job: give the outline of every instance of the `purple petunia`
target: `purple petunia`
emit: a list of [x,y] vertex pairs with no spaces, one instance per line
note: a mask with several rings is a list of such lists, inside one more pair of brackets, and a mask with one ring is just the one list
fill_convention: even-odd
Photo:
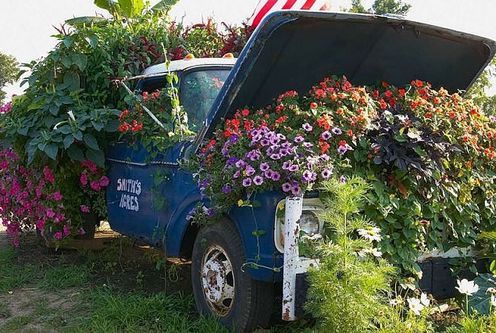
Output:
[[301,193],[301,189],[298,184],[291,186],[291,191],[294,196],[299,196]]
[[264,176],[268,179],[272,179],[273,172],[272,170],[268,170],[264,172]]
[[321,135],[321,137],[322,139],[327,141],[328,140],[332,137],[331,133],[328,131],[324,131]]
[[332,171],[329,169],[324,169],[321,173],[322,178],[325,179],[329,179],[332,174]]
[[251,161],[255,161],[259,159],[261,155],[259,150],[255,149],[250,151],[246,154],[246,158],[250,159]]
[[252,176],[256,171],[252,166],[248,165],[247,165],[245,169],[246,175],[248,176]]
[[279,160],[281,158],[281,154],[277,154],[279,153],[270,155],[270,158],[274,160]]
[[236,179],[240,177],[241,176],[241,172],[238,170],[233,174],[233,178]]
[[268,146],[270,143],[271,142],[267,139],[265,138],[261,140],[260,143],[262,146]]
[[270,167],[268,163],[264,162],[260,164],[260,169],[261,171],[265,171],[269,170]]
[[336,135],[340,135],[342,134],[342,130],[338,127],[334,127],[332,130],[332,133]]
[[282,188],[283,192],[287,192],[291,191],[292,186],[290,186],[292,185],[288,183],[284,183],[283,185],[282,183]]
[[236,157],[231,157],[227,160],[226,165],[231,166],[235,165],[238,160],[238,158]]
[[275,171],[273,171],[271,178],[274,181],[279,181],[281,177],[280,173]]
[[253,183],[258,186],[262,184],[263,182],[263,177],[262,177],[258,175],[253,178]]
[[312,148],[313,146],[313,144],[309,142],[304,142],[303,145],[305,148]]
[[304,141],[304,138],[300,135],[299,135],[295,137],[294,140],[296,143],[300,143]]
[[294,164],[290,166],[288,170],[292,172],[298,171],[299,170],[299,166],[295,164]]
[[316,179],[316,173],[310,170],[305,170],[303,173],[302,177],[304,181],[308,182],[315,181]]
[[310,132],[314,129],[313,128],[309,123],[304,123],[302,126],[302,127],[305,131]]
[[245,161],[240,159],[240,160],[237,161],[235,165],[236,165],[237,168],[241,168],[240,169],[245,167],[246,166],[246,162]]
[[282,165],[282,169],[284,170],[288,170],[291,166],[292,165],[291,161],[285,161]]
[[496,116],[492,115],[490,115],[489,118],[491,122],[496,122]]
[[229,184],[225,184],[222,188],[222,192],[225,194],[227,194],[231,193],[232,189],[232,188]]
[[339,178],[339,182],[341,183],[345,183],[347,180],[347,178],[343,175]]
[[243,178],[242,184],[244,187],[248,187],[252,185],[252,179],[250,178],[245,178],[244,180]]

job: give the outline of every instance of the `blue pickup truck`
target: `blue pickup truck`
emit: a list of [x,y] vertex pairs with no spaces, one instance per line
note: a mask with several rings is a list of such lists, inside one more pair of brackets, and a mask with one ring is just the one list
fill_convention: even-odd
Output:
[[[305,94],[314,83],[329,75],[345,75],[356,85],[372,84],[382,80],[398,85],[407,84],[413,78],[429,81],[436,89],[442,86],[450,91],[465,90],[470,86],[494,55],[495,43],[488,39],[394,17],[334,13],[285,11],[270,14],[254,33],[238,59],[194,59],[173,61],[167,70],[164,65],[153,66],[147,69],[138,85],[140,91],[153,91],[164,86],[166,71],[175,72],[179,78],[178,88],[182,104],[189,115],[190,125],[197,133],[196,137],[152,156],[143,148],[122,143],[109,147],[108,162],[111,182],[107,194],[110,224],[114,230],[163,250],[167,257],[180,257],[191,261],[191,277],[197,309],[201,313],[215,316],[224,324],[237,332],[251,331],[267,325],[276,307],[284,320],[295,320],[301,313],[301,305],[305,295],[304,276],[309,267],[318,266],[318,262],[298,256],[298,239],[301,233],[314,234],[322,232],[323,224],[316,213],[323,207],[313,192],[300,197],[287,197],[279,191],[257,194],[254,199],[258,204],[256,208],[233,207],[221,222],[201,227],[190,223],[189,214],[198,203],[209,204],[201,195],[192,173],[181,166],[193,155],[201,143],[209,137],[218,123],[242,107],[264,107],[283,91],[294,90]],[[211,79],[222,84],[201,86]],[[255,235],[255,230],[264,230],[263,235]],[[282,206],[285,214],[276,214]]]

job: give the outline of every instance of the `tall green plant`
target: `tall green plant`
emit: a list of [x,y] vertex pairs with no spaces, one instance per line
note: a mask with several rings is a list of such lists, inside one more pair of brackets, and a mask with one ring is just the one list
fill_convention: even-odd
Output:
[[326,224],[327,229],[331,231],[329,238],[333,240],[321,245],[318,251],[321,262],[319,269],[311,271],[309,277],[310,286],[307,306],[307,310],[319,319],[319,328],[325,332],[362,332],[371,331],[374,326],[374,320],[385,310],[387,293],[390,289],[390,282],[395,270],[380,257],[380,253],[374,246],[375,242],[381,239],[377,229],[359,214],[368,186],[362,178],[353,178],[345,182],[334,180],[323,183],[321,198],[325,206],[325,210],[322,216]]

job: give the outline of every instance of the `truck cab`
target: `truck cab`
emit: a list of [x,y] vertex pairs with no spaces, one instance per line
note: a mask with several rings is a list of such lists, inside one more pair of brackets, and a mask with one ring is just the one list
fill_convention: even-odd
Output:
[[109,148],[108,158],[110,185],[107,192],[110,225],[117,231],[163,250],[167,257],[181,257],[192,261],[191,277],[197,309],[200,313],[214,316],[236,332],[250,331],[268,324],[276,299],[281,299],[282,317],[286,320],[295,320],[298,316],[304,288],[300,288],[301,279],[309,268],[319,263],[298,255],[298,240],[300,233],[321,233],[323,225],[315,212],[323,208],[314,192],[301,197],[287,197],[279,191],[254,194],[250,199],[258,203],[256,207],[240,205],[233,207],[219,222],[201,226],[191,223],[191,211],[200,204],[208,215],[209,203],[194,180],[194,172],[188,171],[181,166],[213,132],[217,124],[243,107],[263,108],[282,92],[293,90],[305,94],[314,83],[329,75],[344,75],[356,85],[368,85],[384,80],[400,87],[415,79],[431,82],[434,88],[444,87],[450,91],[467,90],[495,54],[496,46],[493,40],[393,17],[320,12],[283,11],[271,14],[260,24],[237,59],[196,59],[173,61],[167,69],[163,64],[147,68],[137,90],[152,91],[163,86],[166,71],[174,71],[179,77],[179,95],[196,136],[152,156],[140,146],[120,143]]

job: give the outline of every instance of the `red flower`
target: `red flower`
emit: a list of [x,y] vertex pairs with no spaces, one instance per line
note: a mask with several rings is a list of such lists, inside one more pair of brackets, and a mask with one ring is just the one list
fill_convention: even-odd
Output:
[[389,90],[388,89],[385,93],[385,95],[387,98],[391,98],[393,95],[393,93]]
[[379,102],[379,107],[380,105],[381,110],[383,110],[387,109],[388,105],[387,104],[384,100],[385,99],[381,99]]
[[328,130],[332,127],[331,126],[328,119],[327,115],[324,115],[317,119],[317,125],[321,128],[326,129],[324,130]]
[[311,110],[312,109],[316,109],[318,106],[318,104],[314,102],[311,102],[310,105]]
[[247,109],[243,109],[241,112],[241,114],[245,117],[247,117],[250,113],[251,112]]
[[330,147],[330,143],[329,145],[326,141],[321,140],[319,141],[319,145],[321,153],[322,154],[327,153]]
[[428,119],[432,119],[433,116],[431,112],[428,112],[424,114],[424,117]]
[[286,116],[282,116],[278,118],[275,121],[276,124],[280,124],[286,121],[289,118]]
[[406,94],[406,90],[402,88],[398,90],[399,95],[402,97],[404,97]]
[[346,132],[349,137],[353,137],[353,132],[351,129]]

